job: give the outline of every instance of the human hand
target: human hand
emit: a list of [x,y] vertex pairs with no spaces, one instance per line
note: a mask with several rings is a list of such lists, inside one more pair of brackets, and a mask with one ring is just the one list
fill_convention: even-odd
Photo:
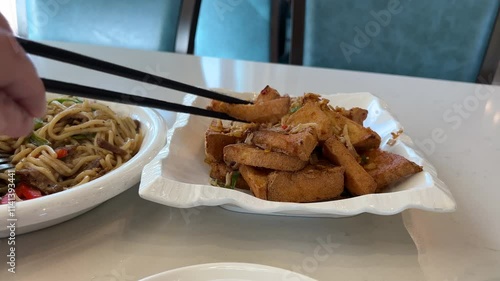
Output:
[[45,90],[43,84],[37,74],[36,70],[24,51],[19,45],[13,36],[12,32],[6,20],[0,12],[0,114],[0,135],[8,135],[14,137],[18,137],[26,135],[33,129],[33,118],[43,116],[46,110],[45,95]]

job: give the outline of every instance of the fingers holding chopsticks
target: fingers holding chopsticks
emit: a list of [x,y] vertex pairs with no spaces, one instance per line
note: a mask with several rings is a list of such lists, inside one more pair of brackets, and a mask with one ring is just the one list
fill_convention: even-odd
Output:
[[45,112],[46,107],[45,100],[45,90],[41,81],[33,65],[22,48],[17,43],[5,18],[0,13],[0,115],[0,135],[5,134],[15,137],[23,136],[29,133],[33,126],[32,118],[37,117],[41,117]]
[[4,92],[0,90],[0,135],[6,135],[14,137],[18,137],[28,135],[33,128],[33,117],[25,112],[25,109],[21,107],[18,103],[14,101]]

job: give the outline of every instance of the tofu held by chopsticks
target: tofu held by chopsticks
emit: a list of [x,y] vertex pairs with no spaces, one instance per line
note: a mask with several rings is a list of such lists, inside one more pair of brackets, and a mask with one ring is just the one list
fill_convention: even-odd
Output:
[[378,149],[382,138],[374,131],[362,125],[369,111],[359,108],[344,109],[330,105],[328,100],[318,95],[309,93],[302,96],[292,98],[280,95],[276,89],[266,86],[257,97],[253,104],[244,105],[230,104],[218,101],[212,101],[208,108],[251,123],[225,122],[214,119],[205,134],[205,162],[210,165],[212,184],[223,187],[249,189],[258,198],[271,201],[305,203],[326,201],[381,192],[412,175],[422,171],[422,167],[401,156]]

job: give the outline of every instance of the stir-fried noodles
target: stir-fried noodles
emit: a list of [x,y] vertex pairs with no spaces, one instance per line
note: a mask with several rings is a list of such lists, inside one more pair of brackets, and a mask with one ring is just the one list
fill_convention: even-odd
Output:
[[[46,115],[41,119],[35,119],[33,132],[28,136],[15,139],[0,135],[0,152],[12,154],[12,162],[15,166],[16,194],[23,199],[31,199],[31,195],[24,196],[21,188],[30,190],[41,195],[52,194],[79,185],[86,183],[107,173],[119,167],[136,154],[140,147],[142,139],[139,122],[127,116],[119,116],[107,106],[102,103],[70,97],[49,100]],[[9,178],[12,182],[12,174],[5,171],[0,174],[0,196],[7,194]]]

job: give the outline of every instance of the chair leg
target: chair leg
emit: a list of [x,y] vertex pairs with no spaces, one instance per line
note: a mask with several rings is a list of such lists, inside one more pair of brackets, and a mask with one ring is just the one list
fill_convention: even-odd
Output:
[[[500,16],[497,12],[497,15],[494,27],[491,33],[490,39],[487,50],[485,54],[481,68],[478,76],[476,80],[477,83],[486,84],[492,84],[496,75],[497,68],[499,67],[500,57]],[[498,80],[497,83],[500,83]]]
[[290,64],[297,65],[303,65],[303,45],[304,39],[305,17],[305,12],[306,0],[291,0],[291,7],[292,33],[291,37],[290,60]]
[[284,13],[284,8],[288,9],[284,0],[272,0],[271,8],[270,29],[270,56],[269,61],[275,63],[280,62],[280,56],[284,49],[286,26],[285,20],[286,18],[286,13]]
[[194,44],[199,13],[201,2],[201,0],[183,0],[179,20],[176,39],[175,48],[175,52],[180,53],[189,54],[193,54],[194,50]]

